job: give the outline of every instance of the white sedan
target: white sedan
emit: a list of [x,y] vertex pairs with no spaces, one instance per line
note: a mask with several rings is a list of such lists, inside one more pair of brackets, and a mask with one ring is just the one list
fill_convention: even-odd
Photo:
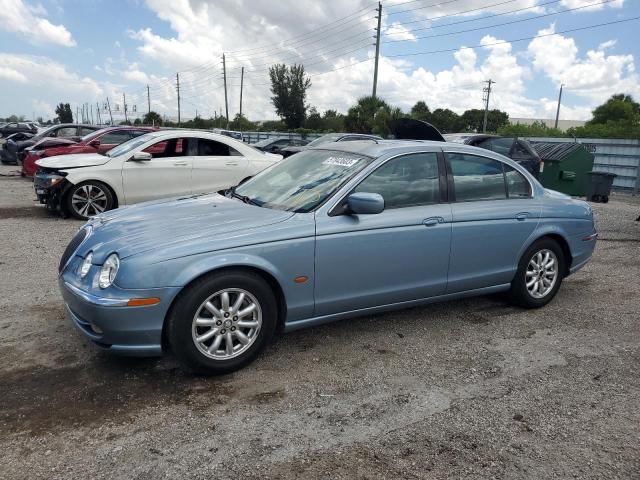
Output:
[[280,160],[281,156],[263,152],[233,138],[208,132],[192,130],[163,130],[138,137],[122,144],[103,155],[99,154],[81,154],[50,157],[36,161],[39,169],[34,178],[34,185],[39,201],[51,209],[83,219],[120,206],[167,197],[218,191],[237,185]]

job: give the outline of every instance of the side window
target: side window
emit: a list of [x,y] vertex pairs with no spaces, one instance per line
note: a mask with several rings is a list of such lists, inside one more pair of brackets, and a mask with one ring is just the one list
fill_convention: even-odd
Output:
[[469,201],[504,199],[507,197],[506,192],[502,162],[484,157],[465,154],[450,153],[447,154],[453,175],[456,200],[460,202]]
[[509,165],[503,164],[504,169],[508,195],[511,198],[524,198],[531,197],[532,193],[530,184],[522,174]]
[[230,156],[230,147],[224,143],[212,140],[206,139],[198,139],[198,149],[197,156]]
[[80,136],[84,136],[94,132],[97,130],[95,129],[85,127],[81,127],[80,130]]
[[152,158],[170,158],[184,156],[186,155],[186,148],[188,143],[188,139],[177,138],[179,139],[162,140],[144,149],[144,151],[152,154]]
[[493,149],[491,144],[492,138],[488,138],[481,140],[473,145],[477,146],[478,148],[483,148],[489,150]]
[[145,130],[135,130],[128,132],[130,133],[132,138],[135,138],[145,134],[150,133],[149,131]]
[[65,128],[60,128],[57,132],[56,136],[59,137],[66,138],[76,136],[77,132],[77,131],[76,127],[63,127]]
[[493,138],[491,143],[492,147],[491,149],[495,152],[503,155],[509,157],[510,152],[514,141],[513,138]]
[[131,138],[128,131],[113,131],[115,132],[110,132],[103,135],[100,139],[101,144],[108,145],[113,144],[118,145],[130,139]]
[[385,208],[399,208],[437,203],[440,201],[439,178],[437,158],[437,153],[420,153],[406,155],[389,161],[375,171],[359,184],[354,191],[358,192],[379,193],[385,199]]

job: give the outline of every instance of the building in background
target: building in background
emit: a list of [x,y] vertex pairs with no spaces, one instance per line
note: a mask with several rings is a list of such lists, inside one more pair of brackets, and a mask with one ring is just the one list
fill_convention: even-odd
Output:
[[[518,124],[523,125],[531,125],[535,122],[539,122],[543,123],[548,127],[554,127],[555,123],[555,119],[523,118],[509,118],[509,123],[514,125]],[[558,129],[564,132],[570,128],[575,127],[580,127],[585,125],[586,121],[576,120],[559,120],[558,125]]]

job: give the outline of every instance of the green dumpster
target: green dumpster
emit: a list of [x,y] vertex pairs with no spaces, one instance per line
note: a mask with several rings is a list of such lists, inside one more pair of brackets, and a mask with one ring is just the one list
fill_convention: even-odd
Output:
[[582,144],[576,143],[562,143],[543,142],[532,145],[542,160],[540,171],[539,180],[544,187],[574,196],[586,196],[588,180],[588,173],[593,170],[594,155],[588,152]]

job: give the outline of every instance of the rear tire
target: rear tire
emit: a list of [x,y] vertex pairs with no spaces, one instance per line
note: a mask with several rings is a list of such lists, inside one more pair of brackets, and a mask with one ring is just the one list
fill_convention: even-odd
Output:
[[72,186],[67,192],[64,201],[64,206],[68,213],[74,217],[80,219],[85,220],[93,216],[104,212],[113,209],[115,203],[113,194],[110,188],[102,182],[91,180]]
[[550,238],[543,238],[533,243],[521,257],[516,274],[512,282],[509,293],[512,303],[527,308],[539,308],[549,303],[555,296],[562,282],[565,270],[565,258],[561,247],[556,241]]
[[265,280],[255,273],[236,270],[232,270],[203,277],[191,284],[180,296],[172,308],[167,320],[166,330],[169,346],[185,370],[202,375],[218,375],[230,373],[244,367],[254,360],[273,336],[277,323],[277,304],[273,291]]

